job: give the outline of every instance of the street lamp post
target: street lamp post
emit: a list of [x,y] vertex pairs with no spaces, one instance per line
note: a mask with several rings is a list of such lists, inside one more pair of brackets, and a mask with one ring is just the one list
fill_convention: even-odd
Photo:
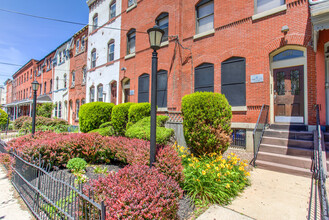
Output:
[[39,84],[35,79],[32,83],[32,89],[34,93],[33,100],[33,104],[32,121],[32,136],[34,136],[35,132],[35,126],[36,112],[37,96],[37,91],[39,87]]
[[154,26],[153,28],[148,29],[148,32],[147,30],[149,36],[150,46],[153,50],[152,55],[152,68],[151,95],[151,121],[150,142],[150,166],[151,168],[154,162],[155,162],[156,150],[156,115],[157,93],[157,66],[158,64],[157,51],[160,47],[160,46],[162,39],[163,34],[164,36],[164,31],[159,28],[158,26]]

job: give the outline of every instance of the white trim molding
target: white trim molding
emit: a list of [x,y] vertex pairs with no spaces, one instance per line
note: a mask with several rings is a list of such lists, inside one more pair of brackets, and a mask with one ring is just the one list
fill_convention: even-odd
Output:
[[252,16],[252,20],[255,20],[259,19],[275,14],[280,12],[285,11],[287,10],[287,6],[286,4],[281,6],[259,13],[258,13]]

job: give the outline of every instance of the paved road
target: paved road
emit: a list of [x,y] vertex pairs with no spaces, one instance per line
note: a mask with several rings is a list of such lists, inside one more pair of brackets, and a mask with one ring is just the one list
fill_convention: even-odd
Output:
[[0,165],[0,220],[30,220],[34,219],[21,199],[17,199],[18,195],[14,188],[7,177],[6,176],[6,172],[2,165]]

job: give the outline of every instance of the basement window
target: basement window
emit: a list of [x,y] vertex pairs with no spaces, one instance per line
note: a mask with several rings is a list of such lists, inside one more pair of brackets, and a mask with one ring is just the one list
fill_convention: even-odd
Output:
[[246,130],[244,129],[231,129],[233,130],[232,133],[232,142],[231,146],[234,147],[243,148],[241,149],[246,149]]

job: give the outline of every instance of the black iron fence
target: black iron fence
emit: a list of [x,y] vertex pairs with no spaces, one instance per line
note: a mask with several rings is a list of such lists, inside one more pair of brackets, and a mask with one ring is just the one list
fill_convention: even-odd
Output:
[[14,163],[11,167],[12,171],[12,183],[33,214],[39,219],[70,219],[74,220],[87,219],[85,220],[96,219],[105,220],[106,213],[104,203],[99,204],[95,202],[93,192],[88,191],[86,196],[82,191],[82,184],[72,175],[64,171],[51,166],[38,159],[25,160],[24,156],[18,152],[13,151],[9,152],[14,159]]
[[246,129],[232,129],[232,141],[231,145],[232,147],[245,149],[246,147]]
[[261,110],[255,127],[253,133],[254,154],[254,158],[251,162],[255,167],[255,161],[256,163],[257,156],[262,139],[265,129],[268,125],[268,120],[269,106],[263,104]]

